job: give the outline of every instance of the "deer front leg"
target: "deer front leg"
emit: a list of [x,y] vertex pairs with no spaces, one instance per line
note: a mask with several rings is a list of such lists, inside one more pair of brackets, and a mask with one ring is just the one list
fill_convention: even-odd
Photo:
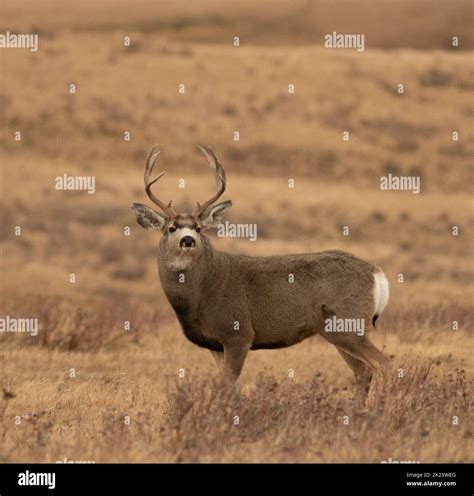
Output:
[[210,350],[213,357],[220,372],[222,373],[223,364],[224,354],[223,352],[216,351]]
[[224,377],[234,381],[237,380],[241,372],[250,347],[250,345],[238,343],[240,344],[224,345],[224,355],[223,360],[222,367],[221,371]]

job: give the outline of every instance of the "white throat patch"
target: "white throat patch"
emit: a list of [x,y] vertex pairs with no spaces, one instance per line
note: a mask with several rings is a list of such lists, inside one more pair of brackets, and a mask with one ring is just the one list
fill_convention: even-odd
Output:
[[187,269],[190,265],[192,261],[192,254],[189,252],[184,252],[180,254],[177,254],[172,261],[169,261],[168,266],[173,270],[183,270]]

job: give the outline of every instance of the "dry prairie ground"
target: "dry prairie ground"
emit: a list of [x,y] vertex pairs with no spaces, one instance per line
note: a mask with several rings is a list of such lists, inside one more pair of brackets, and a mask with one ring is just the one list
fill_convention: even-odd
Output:
[[[471,51],[417,51],[412,48],[443,48],[451,33],[441,21],[443,13],[462,36],[470,17],[468,3],[441,2],[427,14],[415,24],[407,1],[397,11],[407,26],[404,39],[396,22],[374,29],[375,21],[352,30],[371,32],[374,43],[362,54],[346,51],[332,52],[313,44],[313,37],[333,29],[328,17],[302,21],[305,10],[292,10],[280,1],[271,13],[243,4],[231,11],[227,2],[209,3],[203,11],[191,10],[185,23],[170,4],[162,3],[164,21],[156,28],[147,2],[139,2],[128,16],[120,2],[112,14],[108,2],[99,2],[90,18],[87,4],[51,11],[53,3],[5,3],[5,29],[39,27],[41,48],[37,53],[2,51],[1,109],[1,315],[40,318],[38,337],[0,333],[0,462],[73,460],[118,461],[279,461],[378,462],[391,459],[427,462],[472,462],[473,311],[472,235],[473,67]],[[395,363],[373,383],[368,413],[358,412],[352,401],[353,375],[332,346],[317,337],[285,350],[252,352],[246,364],[239,394],[220,386],[212,356],[186,341],[162,293],[156,274],[157,236],[137,227],[128,207],[132,201],[144,201],[141,176],[148,146],[157,141],[164,147],[158,167],[168,171],[159,192],[184,210],[211,193],[212,175],[193,147],[197,142],[211,143],[227,169],[229,198],[235,203],[228,220],[258,225],[258,241],[213,237],[217,248],[254,255],[317,251],[336,248],[350,251],[383,267],[391,283],[391,300],[371,338]],[[388,173],[421,176],[421,194],[380,191],[379,177]],[[55,191],[54,178],[65,173],[96,176],[96,193]],[[361,2],[360,18],[321,8],[322,2],[305,3],[340,21],[341,29],[361,25],[368,2]],[[244,24],[252,43],[236,48],[229,45],[237,27]],[[373,16],[386,16],[394,2],[384,2]],[[205,21],[207,11],[229,22]],[[130,50],[121,45],[125,33],[133,38]],[[292,25],[280,21],[289,11],[295,12]],[[123,321],[132,321],[132,331],[123,332]],[[69,83],[77,84],[77,94],[68,94]],[[458,143],[451,140],[453,129],[461,133]],[[398,83],[406,85],[403,96],[396,93]],[[342,131],[350,130],[350,141],[342,141]],[[186,94],[178,94],[179,83],[186,83]],[[124,131],[131,131],[131,142],[122,140]],[[178,178],[186,178],[186,188],[178,188]],[[288,84],[295,84],[296,94],[288,95]],[[242,135],[239,143],[232,141],[236,129]],[[69,284],[69,273],[76,273],[76,284]],[[123,236],[124,226],[131,226],[131,236]],[[295,189],[287,188],[289,178],[295,179]],[[459,236],[452,236],[452,226],[459,226]],[[21,130],[22,141],[12,139]]]
[[471,2],[463,0],[377,0],[376,4],[371,0],[263,0],[257,2],[250,0],[235,2],[231,0],[203,0],[191,3],[185,0],[134,0],[132,6],[128,0],[75,1],[64,8],[64,0],[42,0],[41,5],[35,0],[7,1],[2,2],[2,27],[36,31],[51,37],[62,31],[112,33],[125,31],[163,37],[168,40],[224,44],[229,43],[233,36],[240,36],[245,43],[265,45],[289,45],[318,44],[325,34],[334,30],[343,33],[365,33],[372,47],[390,49],[396,48],[439,49],[449,48],[452,36],[459,36],[461,49],[472,49],[474,44],[472,29],[473,10]]

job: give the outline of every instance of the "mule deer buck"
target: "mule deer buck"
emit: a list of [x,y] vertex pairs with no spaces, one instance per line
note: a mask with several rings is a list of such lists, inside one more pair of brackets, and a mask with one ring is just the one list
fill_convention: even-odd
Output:
[[147,157],[144,176],[146,193],[162,212],[134,202],[131,207],[138,223],[146,229],[162,231],[162,237],[159,247],[158,263],[161,285],[178,318],[186,337],[195,344],[210,350],[225,377],[238,379],[249,350],[284,348],[295,344],[317,333],[333,344],[355,374],[358,398],[365,398],[374,371],[385,361],[385,357],[369,340],[364,332],[327,332],[330,322],[359,322],[373,324],[387,304],[390,284],[381,269],[350,254],[340,251],[260,257],[237,255],[215,250],[202,231],[218,226],[232,203],[228,201],[215,204],[226,189],[226,175],[223,167],[210,147],[199,147],[214,171],[218,186],[215,194],[191,213],[176,213],[170,202],[166,205],[150,189],[166,172],[151,180],[152,171],[159,153],[155,144]]

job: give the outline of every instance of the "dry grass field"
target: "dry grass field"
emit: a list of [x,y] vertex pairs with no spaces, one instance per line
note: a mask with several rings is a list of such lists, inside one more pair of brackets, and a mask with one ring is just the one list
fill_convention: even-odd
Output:
[[[469,2],[428,1],[356,2],[254,2],[206,1],[191,5],[178,2],[76,2],[68,9],[59,1],[4,1],[1,30],[39,32],[40,50],[0,49],[1,255],[1,316],[39,318],[39,335],[0,334],[0,462],[46,462],[64,460],[107,462],[379,462],[386,460],[433,462],[473,462],[472,385],[474,366],[472,157],[474,149],[473,112],[472,12]],[[221,385],[210,353],[187,342],[160,286],[155,265],[159,235],[140,229],[129,209],[131,201],[146,202],[142,184],[144,161],[149,147],[157,141],[163,147],[158,167],[169,172],[160,185],[160,195],[184,211],[212,193],[212,175],[194,145],[211,144],[226,168],[232,223],[258,223],[258,241],[211,237],[217,249],[257,255],[344,249],[383,267],[391,283],[391,300],[370,337],[394,362],[374,380],[366,412],[355,408],[353,375],[334,348],[317,336],[285,350],[251,352],[236,391]],[[366,32],[366,51],[328,50],[321,45],[325,32]],[[389,173],[421,177],[421,194],[379,190],[380,177]],[[64,174],[96,176],[96,193],[55,190],[55,178]],[[452,35],[462,39],[460,48],[449,47]],[[123,36],[131,36],[132,46],[123,47]],[[241,36],[241,47],[232,46],[233,36]],[[397,84],[404,84],[405,94],[397,94]],[[350,131],[350,141],[342,141],[343,131]],[[460,141],[452,141],[452,131],[459,131]]]

